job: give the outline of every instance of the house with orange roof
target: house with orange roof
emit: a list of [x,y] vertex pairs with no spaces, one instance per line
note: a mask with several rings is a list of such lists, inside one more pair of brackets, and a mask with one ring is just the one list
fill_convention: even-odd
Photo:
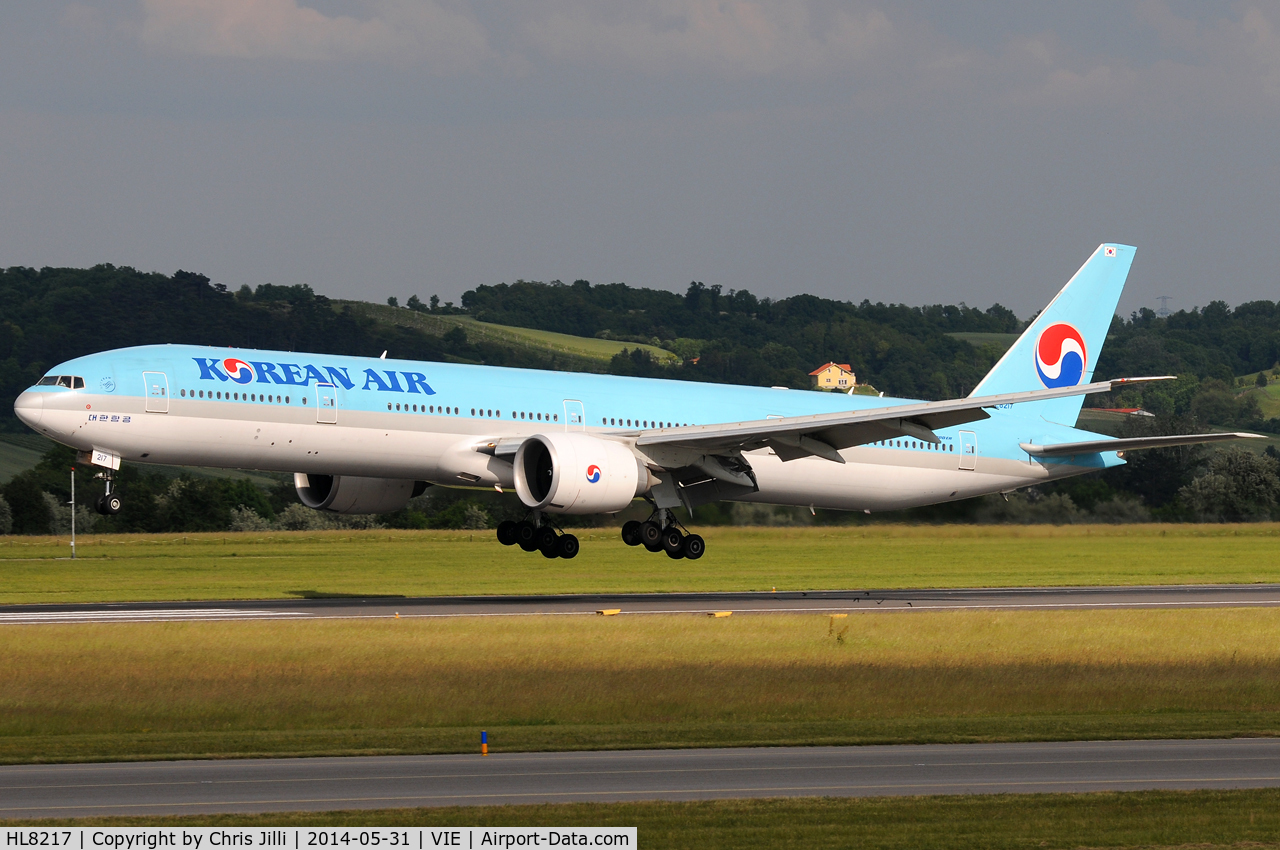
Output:
[[856,386],[856,377],[849,364],[841,364],[833,362],[829,363],[809,373],[815,389],[848,391]]

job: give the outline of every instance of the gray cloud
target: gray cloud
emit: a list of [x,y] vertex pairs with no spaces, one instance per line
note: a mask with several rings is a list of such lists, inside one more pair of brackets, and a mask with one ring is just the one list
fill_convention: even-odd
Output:
[[330,294],[457,296],[466,287],[521,277],[609,280],[676,288],[695,278],[775,296],[811,291],[842,298],[1006,304],[1028,314],[1103,240],[1134,241],[1141,250],[1125,308],[1171,293],[1177,306],[1275,296],[1277,168],[1273,152],[1280,87],[1280,6],[1270,2],[1209,6],[1171,2],[988,3],[712,2],[550,0],[538,3],[381,0],[83,0],[66,6],[22,5],[0,38],[0,263],[35,265],[111,261],[158,269],[197,268],[229,283],[306,282]]

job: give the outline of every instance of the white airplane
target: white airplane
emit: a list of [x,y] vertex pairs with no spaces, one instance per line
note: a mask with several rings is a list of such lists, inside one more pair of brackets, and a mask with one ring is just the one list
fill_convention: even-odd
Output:
[[108,351],[66,361],[17,398],[14,411],[33,430],[77,450],[107,475],[107,493],[96,507],[109,515],[121,507],[110,477],[123,461],[292,472],[301,502],[314,509],[344,514],[397,511],[429,485],[514,490],[529,512],[524,521],[499,525],[500,542],[553,557],[575,557],[579,541],[555,528],[554,515],[616,513],[642,497],[654,508],[648,520],[623,525],[624,541],[675,557],[700,558],[706,548],[701,536],[684,531],[673,510],[724,500],[867,511],[892,510],[1002,492],[1121,464],[1126,451],[1257,436],[1237,433],[1118,439],[1074,428],[1085,395],[1156,377],[1089,382],[1136,250],[1128,245],[1103,244],[1096,251],[967,398],[933,402],[903,399],[481,366],[179,345],[151,345]]

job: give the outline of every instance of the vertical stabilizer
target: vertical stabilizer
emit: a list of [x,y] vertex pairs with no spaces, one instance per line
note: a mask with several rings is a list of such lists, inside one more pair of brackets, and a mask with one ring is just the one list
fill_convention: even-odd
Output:
[[[975,396],[1079,385],[1091,380],[1136,251],[1132,246],[1105,243],[1101,245],[979,384],[970,396]],[[1083,402],[1083,395],[1032,403],[1025,405],[1049,421],[1074,427]]]

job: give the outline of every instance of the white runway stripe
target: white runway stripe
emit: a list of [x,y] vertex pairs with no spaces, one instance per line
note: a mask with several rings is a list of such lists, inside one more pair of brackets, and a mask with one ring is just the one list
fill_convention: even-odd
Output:
[[157,609],[151,610],[117,611],[0,613],[0,624],[32,624],[98,622],[144,622],[298,618],[309,617],[306,612],[219,609]]

